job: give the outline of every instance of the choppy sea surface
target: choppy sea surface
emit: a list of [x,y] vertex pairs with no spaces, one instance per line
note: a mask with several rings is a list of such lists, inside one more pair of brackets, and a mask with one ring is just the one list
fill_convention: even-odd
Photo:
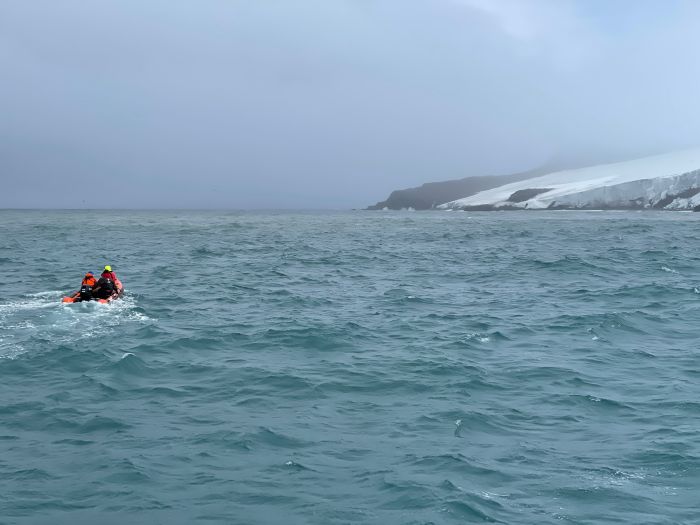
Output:
[[[182,212],[0,211],[0,524],[441,524],[486,522],[516,524],[698,524],[700,520],[700,213],[535,212],[488,213],[428,212]],[[109,305],[60,303],[61,297],[78,287],[84,271],[96,271],[110,263],[126,287],[126,299]]]

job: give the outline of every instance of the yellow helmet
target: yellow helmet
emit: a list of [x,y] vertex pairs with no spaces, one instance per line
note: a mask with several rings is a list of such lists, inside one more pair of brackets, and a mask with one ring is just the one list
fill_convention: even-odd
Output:
[[104,271],[111,272],[112,270],[112,269],[110,265],[107,265],[104,267]]

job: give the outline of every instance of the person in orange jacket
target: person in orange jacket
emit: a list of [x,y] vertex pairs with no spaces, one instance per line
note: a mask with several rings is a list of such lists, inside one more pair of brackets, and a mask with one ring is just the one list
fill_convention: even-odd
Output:
[[82,281],[80,290],[73,295],[73,299],[77,301],[89,301],[94,299],[93,294],[94,287],[96,286],[97,281],[94,276],[92,272],[87,272],[84,277]]

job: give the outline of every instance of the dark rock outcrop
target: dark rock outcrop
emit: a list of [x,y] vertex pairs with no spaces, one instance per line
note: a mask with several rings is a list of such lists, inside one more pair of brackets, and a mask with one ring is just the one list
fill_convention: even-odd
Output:
[[551,188],[530,188],[528,189],[518,190],[511,195],[508,199],[509,202],[517,203],[526,201],[538,195],[546,192],[551,191]]
[[655,203],[653,207],[657,209],[661,209],[670,204],[677,198],[690,198],[694,196],[698,193],[700,193],[700,188],[690,188],[673,195],[669,195]]
[[[655,202],[641,197],[634,199],[611,201],[594,200],[577,204],[566,204],[553,201],[545,208],[536,207],[535,210],[595,210],[599,211],[616,210],[636,210],[663,209],[677,199],[689,199],[700,193],[700,187],[692,187],[676,193],[669,194]],[[550,191],[550,189],[537,189],[533,188],[520,190],[512,194],[508,201],[497,205],[491,204],[468,205],[455,208],[464,211],[495,211],[528,210],[527,203],[523,206],[516,206],[515,203],[524,202],[543,192]],[[696,212],[700,211],[700,204],[691,209]],[[692,208],[681,207],[672,210],[687,210]],[[523,195],[515,195],[521,192]],[[520,200],[514,200],[519,196]]]
[[385,208],[396,210],[411,208],[418,210],[431,209],[443,203],[473,195],[479,192],[514,182],[538,176],[552,170],[544,168],[509,175],[489,176],[477,176],[441,182],[426,183],[419,187],[393,191],[387,199],[367,208],[369,210],[380,210]]
[[439,205],[473,195],[477,193],[503,185],[562,170],[575,169],[599,164],[623,161],[627,159],[652,154],[646,150],[642,152],[632,151],[617,151],[611,152],[601,151],[589,152],[583,151],[576,155],[568,155],[564,157],[555,157],[546,164],[538,168],[528,171],[505,175],[483,176],[473,176],[455,180],[427,183],[419,187],[397,190],[393,191],[387,199],[367,208],[369,210],[380,210],[385,208],[396,210],[412,208],[416,210],[422,210],[431,209]]

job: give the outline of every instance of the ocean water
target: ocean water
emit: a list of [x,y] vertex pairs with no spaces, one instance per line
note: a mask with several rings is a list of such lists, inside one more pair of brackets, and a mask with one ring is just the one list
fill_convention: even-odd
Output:
[[[697,524],[700,514],[700,213],[588,213],[176,212],[0,211],[0,524],[420,524],[483,523],[536,524]],[[128,291],[124,300],[108,305],[59,303],[62,296],[77,288],[83,273],[110,263]]]

